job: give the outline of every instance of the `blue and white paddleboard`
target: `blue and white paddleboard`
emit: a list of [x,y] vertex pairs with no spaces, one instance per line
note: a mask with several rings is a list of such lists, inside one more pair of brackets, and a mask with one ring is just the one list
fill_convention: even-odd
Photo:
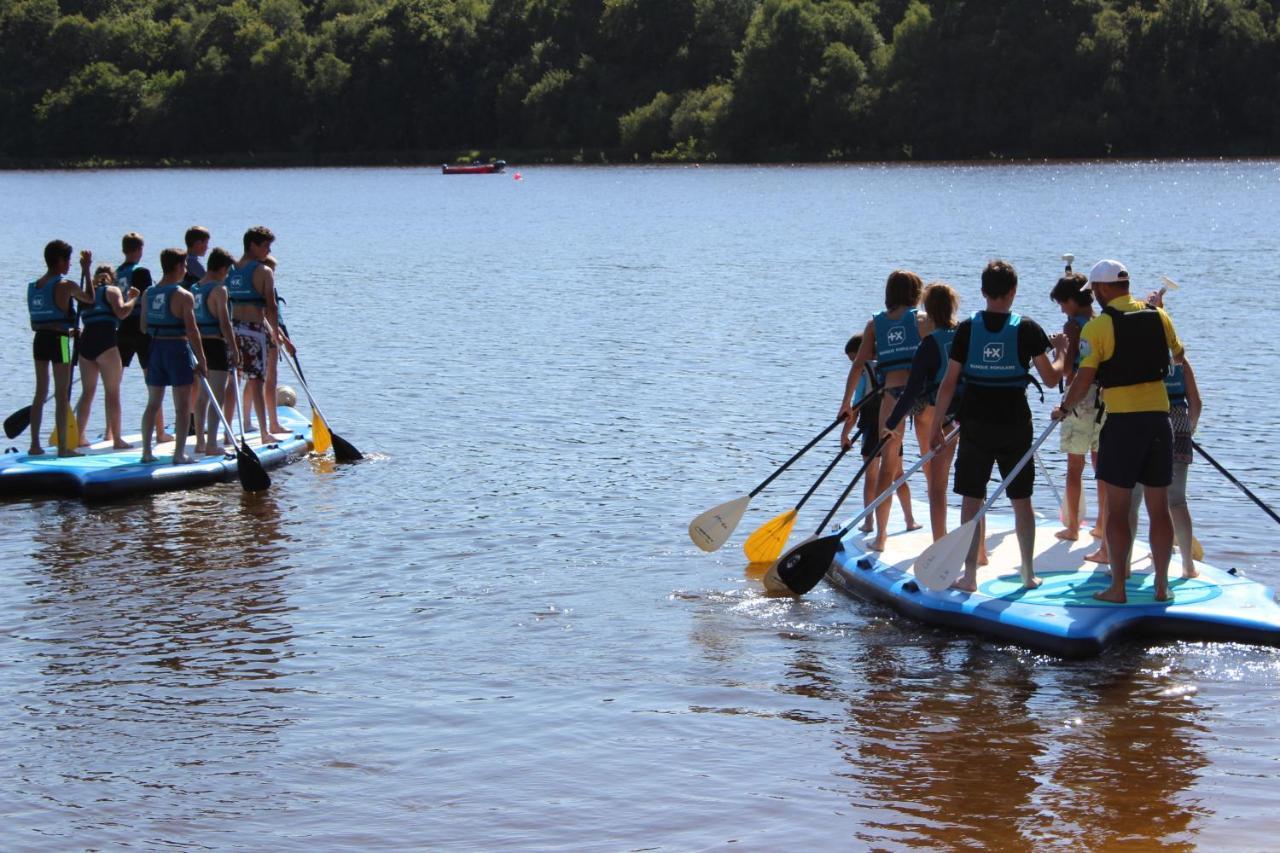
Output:
[[[33,457],[15,447],[8,447],[0,457],[0,497],[60,496],[80,497],[88,500],[103,500],[134,494],[188,489],[237,478],[237,462],[235,452],[204,456],[189,464],[172,465],[173,442],[158,445],[152,451],[159,461],[145,464],[141,462],[141,435],[125,437],[135,448],[127,450],[114,450],[109,442],[100,442],[89,448],[82,448],[80,457],[59,458],[53,448],[46,448],[45,455]],[[310,447],[311,420],[293,408],[279,407],[279,423],[291,433],[290,438],[262,447],[257,430],[246,435],[247,443],[266,469],[278,467],[307,453]],[[192,441],[189,437],[186,448],[188,454],[193,456]]]
[[[1169,570],[1173,602],[1155,602],[1149,548],[1144,541],[1135,542],[1132,575],[1127,584],[1127,604],[1100,602],[1092,596],[1109,584],[1109,569],[1083,560],[1099,544],[1084,529],[1075,543],[1054,538],[1061,525],[1041,518],[1037,526],[1035,568],[1044,585],[1034,590],[1023,589],[1018,571],[1019,551],[1011,514],[987,514],[988,566],[979,569],[977,593],[948,590],[933,593],[916,582],[910,570],[917,555],[932,542],[927,528],[890,536],[885,553],[870,551],[858,531],[847,534],[827,576],[835,587],[863,598],[886,603],[895,610],[926,623],[981,633],[1065,657],[1090,657],[1117,640],[1131,638],[1235,641],[1280,646],[1280,608],[1271,589],[1238,573],[1197,561],[1198,577],[1183,579],[1181,557],[1175,553]],[[954,511],[950,523],[959,523]]]

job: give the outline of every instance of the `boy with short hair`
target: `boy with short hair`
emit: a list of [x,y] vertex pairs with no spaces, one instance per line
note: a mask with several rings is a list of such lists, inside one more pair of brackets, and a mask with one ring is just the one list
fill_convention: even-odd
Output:
[[92,303],[94,296],[89,270],[91,260],[85,252],[81,255],[82,281],[88,284],[82,287],[64,276],[70,269],[72,246],[55,238],[44,247],[45,274],[27,285],[27,302],[31,328],[34,333],[32,349],[36,381],[29,423],[31,442],[28,454],[36,456],[45,454],[40,439],[43,407],[48,395],[50,366],[54,377],[55,427],[59,457],[81,456],[69,443],[67,432],[72,361],[75,356],[73,344],[79,321],[73,302],[78,301]]
[[241,358],[241,365],[246,381],[246,394],[252,402],[263,445],[276,440],[269,430],[269,417],[266,412],[265,383],[269,339],[280,342],[273,272],[265,262],[270,255],[274,234],[264,226],[254,226],[246,231],[243,238],[244,253],[229,273],[226,287],[232,306],[232,324]]
[[196,363],[194,370],[207,376],[207,364],[194,314],[194,297],[181,286],[185,274],[186,253],[183,249],[171,248],[162,251],[160,258],[163,276],[145,295],[146,307],[141,319],[141,329],[153,336],[147,371],[148,401],[142,417],[143,463],[155,462],[151,441],[153,426],[163,399],[165,387],[172,387],[176,417],[173,465],[194,461],[184,452],[191,411],[190,387],[194,381],[192,355]]
[[[129,368],[136,354],[145,378],[149,360],[150,340],[141,327],[141,317],[146,298],[146,292],[151,285],[152,278],[149,270],[140,264],[144,248],[144,237],[136,232],[129,232],[120,240],[125,262],[116,268],[117,285],[126,293],[132,286],[139,291],[139,295],[129,315],[122,319],[117,330],[117,344],[123,368]],[[155,415],[155,443],[170,441],[173,437],[165,432],[164,415],[162,407]]]
[[[191,290],[194,300],[194,313],[209,371],[208,378],[213,397],[201,385],[195,411],[196,417],[195,450],[197,454],[218,452],[216,438],[220,421],[215,404],[225,399],[228,374],[231,365],[239,362],[239,355],[231,322],[225,281],[234,260],[225,249],[215,248],[209,255],[208,269],[205,275]],[[233,443],[229,434],[226,443]]]
[[184,240],[187,250],[186,269],[184,279],[185,284],[192,285],[204,278],[206,271],[200,259],[204,257],[208,250],[211,234],[207,228],[199,225],[194,225],[185,232]]
[[[1011,311],[1017,292],[1018,276],[1012,265],[1002,260],[991,260],[983,271],[981,288],[987,308],[959,324],[950,351],[948,369],[937,396],[937,411],[948,412],[960,376],[964,376],[965,390],[958,415],[961,426],[955,466],[954,492],[962,496],[962,524],[975,517],[983,503],[993,465],[998,465],[1002,476],[1007,476],[1033,446],[1032,417],[1025,390],[1031,378],[1028,369],[1033,363],[1045,384],[1057,384],[1061,374],[1064,341],[1059,340],[1053,362],[1045,354],[1051,343],[1040,325]],[[1037,588],[1042,582],[1034,573],[1035,520],[1031,500],[1034,483],[1034,465],[1025,465],[1006,490],[1014,509],[1016,535],[1020,547],[1023,588]],[[953,587],[967,592],[976,592],[977,536],[966,556],[964,575]],[[943,444],[943,418],[935,418],[930,443],[935,449]]]

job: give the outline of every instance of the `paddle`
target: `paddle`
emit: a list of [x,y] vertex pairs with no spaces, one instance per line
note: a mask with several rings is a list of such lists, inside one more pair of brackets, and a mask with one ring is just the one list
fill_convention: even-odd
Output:
[[[705,511],[690,522],[688,529],[690,537],[697,546],[707,552],[713,552],[723,546],[743,516],[751,499],[765,488],[778,476],[842,422],[842,418],[838,417],[749,493],[738,498],[726,502]],[[852,407],[848,416],[852,418],[859,408],[882,390],[877,388]]]
[[[337,462],[353,462],[363,459],[363,454],[351,444],[332,431],[309,389],[303,376],[300,364],[296,359],[296,355],[291,355],[285,351],[285,359],[301,385],[312,409],[313,414],[312,425],[312,437],[314,449],[318,453],[327,452],[331,443]],[[270,405],[275,405],[275,401],[268,401]]]
[[[80,435],[72,404],[72,388],[74,380],[75,365],[78,360],[78,343],[73,340],[67,391],[67,412],[66,431],[67,449],[74,450],[79,446]],[[64,449],[58,443],[55,416],[55,424],[49,435],[49,443],[60,450]]]
[[[952,442],[960,430],[956,426],[944,438],[942,445],[926,453],[841,529],[827,536],[818,536],[865,471],[865,464],[813,535],[781,557],[769,570],[762,580],[769,592],[800,596],[807,593],[824,577],[838,551],[843,549],[843,538],[858,524],[872,513],[885,501],[890,499],[908,478],[925,466],[941,448]],[[879,453],[881,446],[877,445],[872,457]]]
[[[249,447],[242,431],[236,448],[237,472],[242,488],[247,492],[255,492],[264,491],[269,488],[271,481],[261,462]],[[226,417],[220,402],[216,399],[206,377],[197,371],[200,380],[228,435],[234,435],[235,431]],[[191,358],[194,366],[196,358],[191,354]]]
[[5,419],[4,424],[4,430],[7,438],[14,439],[27,429],[30,423],[31,408],[33,407],[29,404],[14,412]]
[[1280,523],[1280,516],[1253,493],[1202,448],[1201,444],[1192,440],[1192,446],[1198,452],[1232,483],[1240,489],[1248,497],[1278,523]]
[[759,528],[744,542],[743,551],[751,563],[771,563],[777,560],[791,532],[799,511],[862,435],[860,428],[852,437],[850,447],[841,450],[794,507],[779,515]]
[[963,574],[965,561],[982,518],[1008,486],[1028,463],[1040,447],[1060,422],[1053,420],[1045,429],[1008,475],[1002,481],[975,516],[933,543],[916,560],[913,567],[913,573],[920,584],[933,591],[945,590]]

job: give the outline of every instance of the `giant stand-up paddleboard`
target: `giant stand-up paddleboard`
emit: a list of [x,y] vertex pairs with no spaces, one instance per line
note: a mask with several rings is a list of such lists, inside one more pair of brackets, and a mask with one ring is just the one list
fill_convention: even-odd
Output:
[[[15,447],[6,448],[0,456],[0,497],[63,496],[78,497],[88,500],[107,500],[129,495],[189,489],[237,478],[237,460],[234,452],[205,455],[188,464],[172,465],[173,442],[169,442],[152,448],[158,462],[141,464],[141,438],[137,434],[125,437],[135,446],[128,450],[114,450],[109,442],[100,442],[89,448],[81,448],[81,457],[58,458],[54,448],[46,448],[46,455],[33,457]],[[292,408],[280,407],[278,413],[280,424],[291,434],[289,438],[262,447],[257,430],[245,435],[249,446],[266,469],[279,467],[306,454],[310,450],[311,420]],[[189,436],[186,446],[187,455],[194,456],[193,441]]]
[[[1084,529],[1078,542],[1059,541],[1053,535],[1060,525],[1041,519],[1036,532],[1036,573],[1045,583],[1035,590],[1023,590],[1018,571],[1019,553],[1011,515],[992,513],[986,516],[990,565],[979,568],[977,593],[948,590],[933,593],[916,582],[910,570],[915,559],[932,541],[927,528],[890,536],[885,553],[865,550],[862,536],[855,531],[847,535],[827,575],[828,581],[843,591],[886,604],[905,615],[930,624],[980,633],[1060,656],[1076,658],[1093,656],[1120,639],[1173,639],[1229,641],[1280,646],[1280,608],[1271,589],[1232,569],[1224,570],[1199,561],[1197,578],[1181,578],[1181,556],[1175,553],[1169,570],[1173,603],[1155,602],[1149,548],[1142,540],[1135,543],[1132,575],[1127,585],[1127,604],[1110,604],[1091,597],[1108,586],[1109,571],[1082,558],[1098,546]],[[949,524],[958,524],[958,516],[953,512]]]

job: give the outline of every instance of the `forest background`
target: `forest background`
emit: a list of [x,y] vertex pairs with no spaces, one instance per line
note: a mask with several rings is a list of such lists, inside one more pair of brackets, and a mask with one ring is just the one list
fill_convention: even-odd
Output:
[[1280,15],[1263,0],[700,0],[0,0],[0,163],[7,165],[139,163],[286,164],[425,162],[498,156],[527,161],[782,161],[1277,155],[1280,144]]

